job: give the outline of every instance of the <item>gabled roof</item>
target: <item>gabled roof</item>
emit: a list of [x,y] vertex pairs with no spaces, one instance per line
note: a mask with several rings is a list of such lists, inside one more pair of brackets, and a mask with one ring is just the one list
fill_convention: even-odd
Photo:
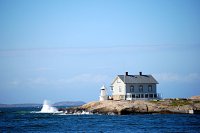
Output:
[[106,88],[104,84],[101,88],[101,90],[106,90]]
[[152,75],[118,75],[119,78],[125,83],[142,83],[153,84],[151,83],[155,84],[159,84],[158,83]]

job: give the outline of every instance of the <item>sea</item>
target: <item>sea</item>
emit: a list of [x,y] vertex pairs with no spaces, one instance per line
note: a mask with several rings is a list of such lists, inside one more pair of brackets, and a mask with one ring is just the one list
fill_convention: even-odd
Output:
[[129,133],[171,133],[175,132],[186,133],[196,133],[200,132],[200,115],[196,114],[146,114],[124,115],[97,115],[95,114],[69,115],[57,113],[38,113],[42,108],[18,108],[0,108],[0,133],[10,133],[14,132],[18,133],[55,133],[72,133],[76,132],[85,133]]

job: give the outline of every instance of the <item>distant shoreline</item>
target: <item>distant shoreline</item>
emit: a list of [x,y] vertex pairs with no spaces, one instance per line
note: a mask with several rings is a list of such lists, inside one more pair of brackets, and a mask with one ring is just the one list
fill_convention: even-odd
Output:
[[[21,104],[0,104],[0,108],[7,108],[22,107],[42,107],[43,105],[44,104],[32,103],[23,103]],[[51,105],[57,107],[64,106],[62,107],[67,106],[80,106],[86,103],[82,101],[63,101],[61,102],[57,102]]]

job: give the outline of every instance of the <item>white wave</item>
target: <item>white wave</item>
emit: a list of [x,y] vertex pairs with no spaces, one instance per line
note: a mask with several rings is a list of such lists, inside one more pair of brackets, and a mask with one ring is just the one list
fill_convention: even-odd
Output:
[[40,109],[42,110],[37,113],[62,113],[62,111],[57,111],[59,110],[55,107],[51,106],[51,104],[49,104],[47,100],[44,100],[42,109]]
[[66,113],[60,113],[57,115],[93,115],[93,113],[84,111],[81,112],[71,113],[64,112]]
[[89,112],[84,111],[80,112],[72,113],[75,115],[88,115],[92,113]]

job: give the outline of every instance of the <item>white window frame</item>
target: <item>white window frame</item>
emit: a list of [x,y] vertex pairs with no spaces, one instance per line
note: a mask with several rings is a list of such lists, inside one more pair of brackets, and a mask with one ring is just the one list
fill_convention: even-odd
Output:
[[153,89],[152,85],[148,85],[148,92],[152,92],[153,90]]
[[143,92],[143,85],[139,85],[139,92]]
[[122,89],[120,85],[119,88],[119,92],[123,91],[120,89]]
[[134,86],[132,84],[130,87],[130,92],[134,92]]

